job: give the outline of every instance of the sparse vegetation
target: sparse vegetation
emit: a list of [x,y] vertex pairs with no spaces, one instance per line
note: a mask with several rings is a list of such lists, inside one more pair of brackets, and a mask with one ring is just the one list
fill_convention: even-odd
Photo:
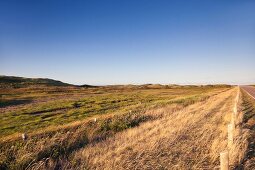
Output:
[[60,81],[50,79],[36,78],[25,78],[21,77],[7,76],[0,76],[0,88],[20,88],[30,86],[36,85],[35,86],[41,85],[48,86],[71,86],[70,84],[64,83]]
[[[68,86],[46,86],[41,85],[15,88],[1,88],[0,127],[0,161],[0,169],[112,169],[123,169],[146,168],[146,166],[157,169],[163,168],[180,169],[213,169],[219,165],[219,153],[226,148],[227,125],[229,122],[236,90],[231,90],[230,86],[221,85],[217,86],[207,86],[147,85],[135,86],[131,85],[123,86],[86,87]],[[245,159],[247,155],[247,148],[252,148],[251,141],[255,137],[249,136],[254,122],[254,101],[250,99],[248,95],[242,92],[243,117],[239,117],[244,121],[244,132],[236,138],[231,154],[231,167],[253,167],[251,153],[248,152],[249,159]],[[28,137],[25,141],[21,137],[21,133],[25,133]]]
[[[113,137],[118,133],[124,132],[135,127],[140,127],[141,123],[152,122],[160,120],[167,116],[190,105],[208,100],[209,97],[228,90],[230,86],[164,86],[160,85],[128,86],[116,86],[94,87],[87,88],[71,86],[66,87],[50,86],[38,86],[30,86],[22,88],[1,88],[1,104],[0,113],[1,122],[0,163],[1,169],[26,169],[42,167],[38,169],[69,168],[79,168],[86,165],[76,158],[83,148],[105,141]],[[23,142],[20,134],[25,132],[29,138]],[[93,121],[95,116],[98,121]]]
[[0,93],[1,97],[0,104],[0,116],[1,120],[0,125],[0,135],[3,136],[10,135],[16,133],[30,132],[50,126],[63,125],[74,121],[81,120],[97,115],[123,113],[132,110],[138,111],[144,108],[156,106],[161,106],[173,103],[180,103],[184,105],[188,105],[198,100],[203,95],[200,93],[206,93],[214,90],[228,88],[223,86],[218,87],[210,86],[198,87],[194,86],[188,87],[164,86],[160,86],[146,85],[143,89],[143,86],[120,86],[92,87],[94,88],[68,87],[42,86],[38,85],[37,87],[15,88],[1,88]]
[[[230,120],[231,110],[233,103],[233,98],[236,93],[232,90],[213,97],[205,101],[202,101],[175,112],[171,112],[171,108],[165,107],[151,113],[154,116],[156,111],[162,114],[158,119],[145,123],[138,127],[122,132],[115,136],[99,143],[93,143],[82,149],[74,154],[74,158],[75,162],[80,162],[78,168],[99,169],[111,169],[111,167],[118,169],[145,169],[149,167],[153,169],[212,169],[219,166],[219,153],[226,148],[227,129],[226,127]],[[231,159],[231,165],[233,166],[239,163],[237,157],[243,154],[244,147],[242,146],[233,159]]]

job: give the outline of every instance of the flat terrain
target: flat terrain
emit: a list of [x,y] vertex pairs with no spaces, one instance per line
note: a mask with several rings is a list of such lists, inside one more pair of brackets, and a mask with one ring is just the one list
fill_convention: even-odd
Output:
[[117,169],[175,169],[213,169],[219,167],[219,153],[227,147],[226,139],[227,135],[227,125],[230,121],[230,117],[232,110],[234,97],[236,94],[236,90],[231,90],[215,96],[204,102],[199,102],[184,109],[173,113],[169,113],[167,108],[161,110],[164,116],[157,120],[145,123],[140,126],[121,133],[112,138],[109,139],[95,145],[91,144],[83,150],[77,153],[76,157],[80,159],[83,158],[81,162],[87,162],[83,165],[89,165],[89,168],[94,169],[110,169],[114,167]]
[[0,133],[1,137],[19,132],[19,133],[30,132],[51,126],[64,125],[73,121],[82,120],[108,114],[119,114],[132,111],[133,110],[138,111],[145,108],[173,103],[184,103],[194,102],[198,100],[209,92],[223,90],[223,88],[211,87],[183,87],[153,86],[115,86],[89,88],[73,87],[46,87],[42,86],[22,88],[15,88],[1,89],[0,92],[1,97],[0,114]]
[[[131,85],[121,86],[104,86],[100,87],[86,86],[75,86],[46,79],[26,80],[25,84],[20,78],[14,80],[8,79],[8,83],[1,83],[0,121],[0,169],[219,169],[219,153],[227,149],[227,125],[230,123],[236,96],[239,88],[225,85],[211,86],[144,85],[136,86]],[[230,161],[231,169],[238,168],[254,169],[254,160],[253,136],[254,128],[255,102],[242,87],[238,107],[238,122],[237,129],[243,129],[241,133],[236,134],[234,143],[230,150]],[[26,133],[27,139],[22,141],[21,133]]]

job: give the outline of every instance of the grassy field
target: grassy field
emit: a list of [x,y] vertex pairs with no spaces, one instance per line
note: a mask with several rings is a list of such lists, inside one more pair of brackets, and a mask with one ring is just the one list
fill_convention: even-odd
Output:
[[[0,169],[53,169],[58,167],[62,169],[78,167],[84,166],[76,156],[82,148],[85,148],[91,144],[100,142],[112,137],[121,132],[138,127],[143,123],[155,121],[172,113],[196,103],[206,101],[210,97],[229,90],[231,86],[177,86],[147,85],[135,86],[131,85],[125,86],[83,87],[71,86],[67,85],[63,86],[54,86],[34,85],[24,86],[26,87],[6,86],[0,90],[1,96],[0,121],[0,146]],[[24,141],[21,138],[21,133],[27,133],[28,139]],[[97,121],[93,120],[97,117]]]
[[159,86],[150,86],[152,87],[142,86],[138,87],[132,86],[110,86],[108,87],[85,88],[73,87],[38,87],[2,89],[0,91],[1,98],[0,113],[0,133],[1,137],[19,132],[29,132],[51,126],[64,125],[71,122],[107,114],[120,114],[134,110],[137,111],[147,107],[160,106],[172,103],[187,103],[198,100],[205,94],[214,90],[218,90],[218,87],[179,87]]
[[[106,86],[97,87],[85,85],[81,87],[48,80],[39,80],[22,82],[3,83],[0,92],[1,96],[0,107],[0,169],[107,169],[212,169],[219,168],[219,153],[227,149],[227,126],[231,121],[232,110],[237,92],[237,88],[223,85],[209,86],[197,86],[155,85],[150,84],[137,86],[132,85]],[[238,131],[242,128],[242,133],[236,134],[233,146],[229,148],[231,169],[239,168],[254,169],[254,126],[255,102],[242,90],[239,104]],[[28,138],[24,141],[20,135],[25,132]],[[50,84],[44,83],[50,81]]]
[[[237,94],[235,89],[214,96],[204,101],[196,103],[178,111],[169,114],[169,108],[163,108],[159,111],[164,115],[156,120],[145,123],[135,128],[130,129],[99,143],[90,144],[85,148],[75,153],[74,160],[81,163],[78,167],[93,169],[111,169],[112,166],[118,169],[205,169],[216,169],[219,165],[219,153],[227,148],[227,130],[226,126],[230,122],[234,96]],[[241,138],[240,142],[236,141],[238,145],[230,155],[231,166],[232,168],[239,163],[237,158],[244,156],[245,146]]]

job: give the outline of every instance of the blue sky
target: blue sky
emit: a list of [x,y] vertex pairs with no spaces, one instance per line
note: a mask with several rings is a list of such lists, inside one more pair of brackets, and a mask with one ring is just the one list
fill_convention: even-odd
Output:
[[251,0],[141,0],[86,0],[82,1],[76,0],[43,0],[39,1],[33,0],[0,0],[0,75],[8,75],[30,77],[44,77],[56,79],[66,82],[77,84],[132,84],[155,83],[170,84],[174,83],[181,84],[234,83],[241,84],[255,83],[255,1]]

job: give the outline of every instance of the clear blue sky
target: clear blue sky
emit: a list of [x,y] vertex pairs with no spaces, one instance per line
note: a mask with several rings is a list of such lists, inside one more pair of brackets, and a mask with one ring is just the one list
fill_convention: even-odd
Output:
[[137,0],[58,0],[0,0],[0,75],[6,75],[32,77],[46,77],[76,84],[126,84],[161,83],[168,84],[172,83],[185,84],[226,83],[236,83],[240,84],[255,83],[255,0],[249,0]]

